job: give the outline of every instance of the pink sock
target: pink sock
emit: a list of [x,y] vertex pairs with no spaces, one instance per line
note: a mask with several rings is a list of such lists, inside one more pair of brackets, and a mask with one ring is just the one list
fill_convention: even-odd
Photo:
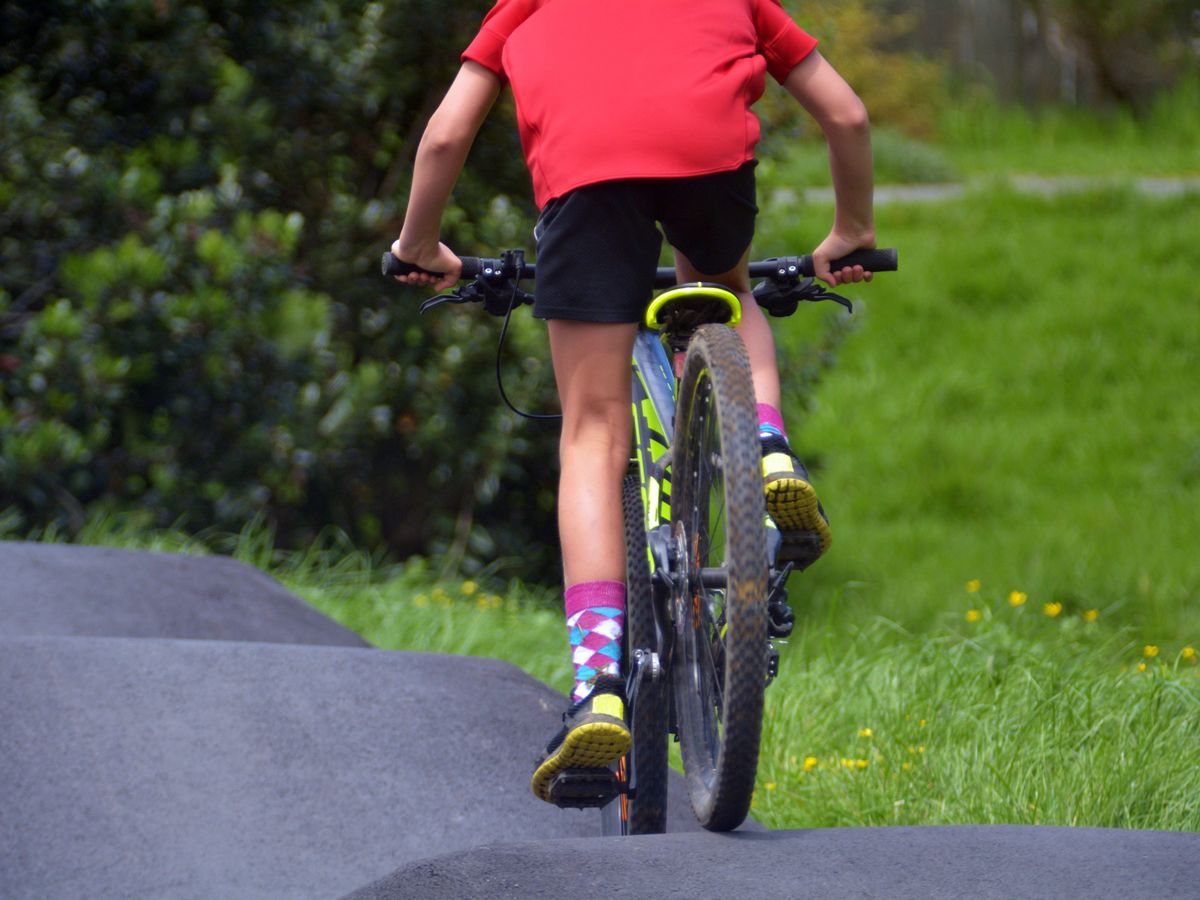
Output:
[[567,587],[565,595],[565,610],[576,680],[573,698],[578,702],[591,692],[593,679],[602,674],[619,676],[625,600],[625,583],[613,581],[594,581],[580,583]]
[[760,438],[771,435],[776,434],[786,439],[786,432],[781,412],[772,405],[759,403],[756,406],[759,423],[759,434]]

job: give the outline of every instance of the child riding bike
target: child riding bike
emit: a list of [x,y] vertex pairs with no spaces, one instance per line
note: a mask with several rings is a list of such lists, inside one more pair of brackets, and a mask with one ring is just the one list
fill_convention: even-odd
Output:
[[875,245],[872,162],[867,112],[857,96],[776,0],[498,0],[463,54],[460,72],[427,125],[416,156],[407,213],[392,254],[425,270],[397,278],[404,283],[446,289],[458,281],[462,262],[439,238],[441,217],[480,126],[506,83],[513,89],[521,138],[539,209],[534,315],[547,320],[554,373],[562,408],[558,512],[569,639],[576,677],[572,704],[534,771],[531,786],[536,796],[549,801],[549,783],[564,769],[603,767],[629,751],[619,664],[625,601],[625,570],[621,486],[631,452],[630,356],[636,331],[649,298],[661,247],[660,226],[674,252],[679,280],[717,282],[740,298],[744,314],[737,329],[748,351],[759,414],[767,509],[783,538],[783,556],[830,543],[829,526],[808,474],[787,443],[773,336],[751,292],[748,264],[756,214],[754,167],[759,124],[751,110],[770,73],[820,125],[828,143],[836,206],[832,230],[813,252],[816,275],[830,285],[871,279],[861,266],[830,271],[829,261]]

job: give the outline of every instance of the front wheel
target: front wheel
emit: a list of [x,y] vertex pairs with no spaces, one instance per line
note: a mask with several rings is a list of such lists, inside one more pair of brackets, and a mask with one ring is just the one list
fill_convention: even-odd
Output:
[[690,343],[680,383],[675,429],[671,511],[676,556],[682,571],[671,602],[675,645],[671,668],[683,762],[693,811],[704,828],[720,832],[738,827],[748,814],[755,782],[767,671],[766,562],[765,506],[755,398],[748,360],[740,338],[726,326],[708,325],[698,329]]

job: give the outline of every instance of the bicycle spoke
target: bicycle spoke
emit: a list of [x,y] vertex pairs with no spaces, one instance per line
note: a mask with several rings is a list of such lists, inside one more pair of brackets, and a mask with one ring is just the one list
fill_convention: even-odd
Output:
[[710,682],[710,689],[718,712],[723,709],[723,685],[720,680],[723,672],[723,651],[717,654],[713,652],[714,645],[723,649],[717,628],[709,622],[704,622],[701,627],[701,634],[698,643],[707,661],[708,665],[703,668]]

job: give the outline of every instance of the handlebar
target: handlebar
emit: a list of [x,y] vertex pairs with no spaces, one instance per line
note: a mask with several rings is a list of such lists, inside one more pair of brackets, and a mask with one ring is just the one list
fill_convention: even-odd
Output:
[[[461,285],[450,292],[425,301],[420,308],[423,313],[445,302],[461,303],[480,302],[489,313],[504,316],[517,306],[533,302],[533,296],[519,287],[520,280],[536,278],[536,265],[524,262],[524,251],[508,250],[498,258],[462,257]],[[773,316],[782,317],[795,313],[799,302],[835,301],[853,312],[853,306],[847,299],[825,289],[813,279],[813,257],[807,256],[782,257],[750,262],[749,277],[762,280],[752,289],[757,304]],[[897,251],[893,248],[856,251],[832,263],[830,268],[837,269],[859,265],[872,272],[895,271],[898,267]],[[385,276],[403,275],[419,271],[437,278],[439,273],[432,273],[400,260],[389,251],[382,255],[382,271]],[[669,287],[678,283],[674,267],[657,268],[654,284],[656,288]]]
[[[462,257],[462,280],[471,280],[481,277],[523,280],[536,278],[536,263],[522,263],[518,273],[515,264],[508,259],[493,259],[477,257]],[[750,263],[750,276],[754,278],[775,277],[812,277],[814,273],[812,256],[773,258]],[[861,264],[865,270],[875,272],[894,271],[898,270],[898,255],[895,249],[858,250],[830,264],[834,270]],[[388,251],[382,255],[382,274],[388,278],[419,272],[436,277],[442,274],[430,272],[410,263],[403,262]],[[656,272],[655,287],[668,287],[677,283],[675,269],[671,267],[659,267]]]

